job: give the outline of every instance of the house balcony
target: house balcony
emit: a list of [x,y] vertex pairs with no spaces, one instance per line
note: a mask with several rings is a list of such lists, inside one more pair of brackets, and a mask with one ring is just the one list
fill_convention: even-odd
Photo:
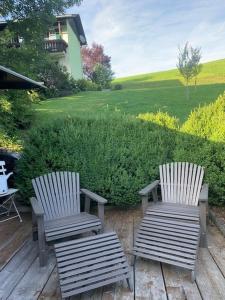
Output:
[[65,53],[68,46],[68,44],[62,39],[56,39],[52,40],[45,40],[44,46],[45,50],[46,50],[51,53]]

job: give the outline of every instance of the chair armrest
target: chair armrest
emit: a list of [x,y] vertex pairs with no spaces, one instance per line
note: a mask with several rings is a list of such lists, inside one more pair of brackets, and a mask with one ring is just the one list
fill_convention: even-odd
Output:
[[36,216],[36,217],[40,217],[44,216],[44,212],[42,208],[39,204],[36,198],[32,197],[30,200],[33,211]]
[[139,195],[143,196],[147,196],[151,191],[152,193],[152,190],[156,188],[159,184],[159,180],[157,180],[148,185],[137,193],[139,193]]
[[207,202],[208,200],[208,184],[203,184],[200,194],[199,198],[199,202]]
[[86,196],[95,201],[102,204],[106,204],[108,201],[104,198],[86,189],[81,189],[81,193],[82,193]]

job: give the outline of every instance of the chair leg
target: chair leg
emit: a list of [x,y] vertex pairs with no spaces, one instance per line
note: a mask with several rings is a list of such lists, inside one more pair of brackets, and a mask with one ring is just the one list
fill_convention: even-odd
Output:
[[132,293],[133,289],[133,286],[131,278],[130,277],[126,279],[128,287]]
[[46,265],[47,261],[47,255],[46,248],[45,237],[44,224],[43,219],[39,219],[38,222],[38,237],[39,255],[39,259],[40,265],[41,267]]
[[194,283],[196,279],[196,273],[195,269],[191,271],[191,282]]
[[36,216],[33,211],[32,209],[32,233],[33,241],[37,241],[38,239],[38,231],[37,220]]
[[200,204],[200,218],[201,232],[200,243],[200,247],[207,248],[208,244],[207,246],[207,234],[206,217],[206,202],[204,202],[200,201],[199,206]]

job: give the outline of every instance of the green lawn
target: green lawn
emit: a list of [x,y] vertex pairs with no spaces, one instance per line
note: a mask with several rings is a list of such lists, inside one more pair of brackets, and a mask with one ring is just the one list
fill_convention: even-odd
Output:
[[43,122],[67,116],[73,116],[77,115],[86,117],[93,114],[98,115],[107,112],[115,112],[135,115],[146,112],[166,111],[170,114],[179,118],[181,122],[186,119],[191,110],[200,105],[211,102],[216,99],[218,95],[222,93],[225,89],[225,59],[204,64],[202,71],[199,77],[197,89],[193,86],[190,87],[190,99],[186,101],[185,89],[183,81],[177,70],[171,70],[116,79],[114,83],[121,83],[124,89],[117,91],[85,92],[75,95],[62,98],[57,98],[42,102],[35,106],[36,114],[38,122]]

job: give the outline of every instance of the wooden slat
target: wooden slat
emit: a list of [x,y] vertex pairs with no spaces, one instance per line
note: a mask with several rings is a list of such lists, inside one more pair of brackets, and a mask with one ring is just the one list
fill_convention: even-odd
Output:
[[89,231],[96,231],[100,229],[101,228],[101,224],[99,223],[93,223],[91,224],[80,226],[80,228],[75,228],[72,230],[66,230],[59,232],[56,231],[55,233],[50,235],[50,237],[46,232],[46,239],[47,241],[51,241],[63,238],[77,235],[88,232]]
[[193,259],[197,258],[196,257],[196,250],[194,254],[193,253],[189,254],[191,253],[185,251],[185,248],[181,249],[173,249],[167,244],[162,244],[158,243],[156,246],[151,243],[151,244],[138,240],[137,239],[134,249],[137,251],[142,251],[141,248],[144,249],[149,250],[158,251],[158,253],[163,252],[161,253],[171,254],[177,257],[179,257],[177,256]]
[[64,256],[74,255],[75,254],[80,252],[84,253],[84,256],[87,252],[90,254],[96,252],[98,248],[99,253],[101,251],[103,251],[108,249],[112,249],[112,247],[120,246],[119,242],[117,242],[112,245],[112,241],[107,241],[109,242],[103,242],[102,244],[96,245],[97,244],[81,247],[74,249],[74,248],[69,250],[58,253],[57,254],[58,261],[60,261],[60,258],[64,260]]
[[[127,275],[122,275],[106,280],[102,281],[98,283],[93,284],[87,287],[79,288],[81,289],[76,289],[76,293],[77,294],[85,292],[85,291],[95,289],[104,285],[106,285],[123,280],[127,278]],[[75,292],[73,291],[68,291],[70,292],[65,292],[61,295],[64,297],[69,297],[73,295],[75,295]]]
[[199,210],[191,210],[187,208],[185,209],[180,208],[179,205],[180,204],[172,206],[174,207],[159,205],[161,206],[153,205],[146,211],[146,215],[147,214],[154,212],[158,213],[159,212],[171,214],[179,214],[179,215],[199,217]]
[[68,266],[72,264],[80,264],[84,262],[86,266],[87,265],[90,263],[88,261],[93,259],[97,261],[98,258],[101,258],[105,260],[109,260],[112,256],[112,258],[116,257],[115,258],[123,256],[122,251],[121,253],[121,248],[118,247],[118,248],[106,250],[101,253],[96,253],[84,256],[82,256],[82,252],[79,256],[76,254],[76,258],[72,257],[74,258],[69,257],[68,260],[64,260],[63,262],[58,262],[58,266],[63,268]]
[[146,214],[155,216],[171,218],[172,219],[177,219],[186,220],[190,221],[199,222],[199,217],[194,215],[181,215],[177,213],[178,214],[174,213],[172,214],[169,212],[161,212],[147,211]]
[[196,246],[194,242],[194,244],[186,243],[186,241],[184,242],[171,240],[170,239],[166,240],[165,238],[161,238],[158,236],[146,235],[145,236],[143,232],[141,238],[137,237],[136,238],[137,241],[142,241],[144,237],[146,244],[153,242],[151,241],[155,242],[160,243],[160,242],[164,244],[172,245],[180,247],[189,248],[187,249],[194,250],[195,252]]
[[[98,272],[91,272],[84,274],[86,275],[77,276],[74,278],[68,278],[64,280],[61,280],[61,288],[62,292],[72,289],[75,289],[80,287],[84,285],[87,285],[92,284],[99,281],[105,280],[109,278],[116,277],[123,275],[127,275],[129,273],[129,269],[128,268],[124,268],[119,265],[117,265],[104,270],[98,270]],[[76,283],[73,282],[76,281]]]
[[192,236],[198,236],[199,232],[200,231],[195,231],[185,230],[180,227],[181,226],[177,227],[179,226],[174,227],[168,226],[163,226],[161,223],[160,226],[150,223],[152,222],[146,222],[144,219],[142,223],[143,227],[145,224],[147,228],[150,225],[151,228],[158,229],[160,228],[160,231],[165,231],[166,234],[167,230],[169,232],[179,233]]
[[[161,240],[158,240],[154,241],[154,239],[145,239],[145,243],[146,245],[150,245],[164,248],[169,249],[167,248],[172,249],[184,252],[185,253],[189,253],[194,254],[196,253],[196,249],[194,248],[191,249],[187,247],[186,246],[184,243],[182,247],[177,245],[173,243],[167,243]],[[144,241],[141,238],[137,237],[136,240],[136,244],[142,243]]]
[[[99,263],[95,264],[95,268],[96,270],[112,266],[114,264],[118,264],[118,265],[126,263],[126,258],[123,256],[120,257],[112,260],[104,261],[104,260]],[[59,275],[60,279],[66,278],[72,276],[76,276],[81,273],[80,268],[72,265],[71,267],[70,265],[70,269],[66,270],[66,272],[65,273],[63,269],[62,273],[60,270]],[[90,266],[82,266],[82,272],[89,272],[93,270],[93,266],[92,265]]]
[[200,226],[199,223],[192,222],[186,221],[187,222],[183,222],[180,220],[176,220],[165,218],[160,218],[152,216],[147,216],[147,214],[144,218],[146,221],[151,222],[158,223],[159,225],[162,224],[167,224],[169,226],[170,224],[175,226],[178,225],[179,225],[187,229],[194,230],[198,230]]
[[80,212],[80,182],[79,173],[76,173],[76,193],[77,207],[77,211]]
[[140,234],[142,237],[147,239],[148,237],[151,238],[153,237],[158,238],[163,240],[164,239],[170,241],[172,241],[172,243],[176,242],[180,243],[184,243],[191,246],[192,245],[196,245],[196,242],[197,241],[188,239],[175,236],[170,236],[167,234],[160,233],[150,232],[143,230],[139,229],[138,231],[138,235]]
[[110,232],[108,233],[104,233],[104,236],[103,234],[94,236],[90,236],[85,238],[63,242],[54,245],[54,246],[56,250],[56,254],[57,253],[61,250],[63,251],[67,249],[68,246],[73,245],[77,245],[78,248],[80,244],[81,245],[85,245],[89,243],[90,242],[95,241],[101,243],[99,242],[104,241],[108,238],[115,237],[115,233],[114,232]]
[[[195,232],[199,232],[200,225],[199,225],[195,223],[196,227],[192,226],[186,226],[186,224],[182,222],[179,222],[179,221],[175,223],[173,221],[169,222],[166,219],[163,223],[163,219],[161,218],[158,219],[154,218],[144,218],[143,221],[145,223],[151,224],[158,227],[163,226],[161,227],[166,226],[168,228],[172,228],[181,230],[183,230],[179,228],[182,228],[186,230],[186,231]],[[182,223],[185,225],[180,224],[178,223]]]
[[56,172],[55,175],[56,173],[56,177],[57,181],[56,179],[57,184],[57,188],[59,197],[58,196],[59,205],[61,212],[61,217],[64,217],[65,216],[64,211],[64,209],[63,196],[64,198],[63,193],[61,179],[60,172]]
[[199,166],[185,162],[176,162],[174,163],[170,163],[159,166],[161,187],[162,201],[166,203],[175,203],[195,205],[196,206],[198,202],[200,190],[204,173],[203,167]]
[[84,220],[86,219],[79,221],[81,222],[76,222],[60,226],[56,226],[55,229],[51,229],[51,230],[46,229],[46,234],[50,237],[57,234],[62,234],[65,232],[70,232],[78,230],[85,228],[96,226],[100,226],[101,225],[100,221],[96,218],[97,219],[88,220],[90,219]]

